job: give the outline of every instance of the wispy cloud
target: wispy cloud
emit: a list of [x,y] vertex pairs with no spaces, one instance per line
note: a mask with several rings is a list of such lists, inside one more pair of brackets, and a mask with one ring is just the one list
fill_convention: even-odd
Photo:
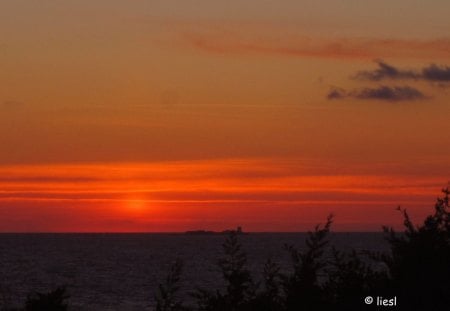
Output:
[[275,55],[287,57],[341,58],[370,59],[387,57],[394,58],[413,58],[424,59],[432,57],[450,58],[450,39],[424,40],[387,39],[377,38],[317,38],[302,36],[289,36],[274,38],[269,35],[260,34],[246,35],[244,30],[239,34],[216,30],[207,33],[200,31],[190,31],[182,32],[181,37],[183,42],[197,49],[208,53],[224,55],[229,54],[256,54]]
[[380,60],[376,61],[378,68],[373,70],[366,70],[357,72],[354,78],[358,80],[378,81],[388,79],[406,79],[423,80],[431,82],[450,82],[450,66],[432,64],[428,66],[424,67],[420,69],[412,70],[401,69]]
[[380,86],[375,88],[365,88],[349,91],[341,89],[333,89],[328,93],[327,98],[331,100],[335,99],[352,98],[366,100],[377,100],[393,102],[404,101],[419,100],[427,98],[421,91],[412,87],[408,86],[396,86],[392,87],[388,86]]

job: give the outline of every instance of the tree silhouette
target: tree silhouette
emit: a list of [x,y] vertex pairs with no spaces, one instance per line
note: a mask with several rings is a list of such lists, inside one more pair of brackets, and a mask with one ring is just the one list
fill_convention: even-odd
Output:
[[155,297],[157,303],[156,307],[156,311],[179,311],[186,310],[178,299],[177,294],[180,288],[179,285],[180,279],[182,272],[183,264],[181,260],[177,259],[171,267],[170,271],[166,279],[165,284],[159,284],[157,293]]
[[328,237],[333,219],[333,215],[330,215],[322,229],[318,224],[313,232],[308,232],[308,236],[306,243],[307,248],[305,252],[301,252],[292,246],[286,246],[287,249],[291,256],[294,272],[290,275],[284,277],[284,288],[286,299],[286,310],[308,310],[323,307],[326,303],[326,298],[319,283],[319,274],[326,265],[326,261],[324,258],[325,249],[329,242]]
[[64,311],[68,310],[68,304],[66,301],[69,297],[65,287],[60,287],[48,293],[38,293],[30,294],[27,298],[27,302],[26,300],[24,311]]
[[200,289],[193,296],[197,298],[199,309],[204,311],[215,310],[219,311],[224,310],[236,311],[241,310],[251,310],[249,304],[255,296],[255,287],[249,271],[246,266],[247,262],[246,253],[242,251],[242,247],[238,240],[237,231],[230,231],[229,235],[223,245],[224,257],[219,262],[219,266],[222,272],[223,277],[226,283],[226,289],[224,293],[219,292],[221,291],[212,292]]
[[434,208],[434,214],[427,216],[422,225],[414,226],[406,210],[399,208],[403,215],[405,229],[403,234],[398,234],[391,228],[384,227],[384,231],[387,235],[387,239],[391,247],[391,254],[384,256],[383,260],[388,266],[391,279],[391,288],[392,294],[397,294],[404,310],[446,310],[450,304],[450,239],[449,206],[449,188],[442,190],[444,194],[443,198],[438,198]]
[[354,250],[347,252],[339,251],[333,247],[329,250],[329,235],[333,219],[331,214],[323,227],[317,225],[314,231],[308,233],[305,250],[301,251],[292,246],[285,246],[292,260],[293,272],[281,275],[278,265],[270,260],[266,262],[263,273],[264,287],[258,292],[246,267],[247,259],[236,235],[232,233],[226,240],[223,246],[225,256],[219,264],[227,284],[225,292],[199,289],[194,296],[197,300],[199,311],[244,311],[251,310],[274,311],[309,310],[346,310],[351,311],[373,309],[374,306],[366,306],[363,299],[367,296],[390,298],[397,297],[396,310],[421,311],[432,310],[436,311],[447,310],[450,303],[450,282],[449,189],[443,189],[444,196],[437,199],[433,214],[428,216],[421,225],[416,226],[412,222],[406,210],[399,208],[403,216],[404,232],[398,234],[391,228],[383,227],[391,251],[383,253],[364,252],[359,254]]
[[270,259],[268,259],[265,264],[263,270],[263,279],[264,287],[262,291],[256,294],[255,298],[251,301],[250,305],[253,310],[270,311],[277,311],[282,310],[283,302],[283,298],[281,295],[281,278],[280,267],[274,262]]

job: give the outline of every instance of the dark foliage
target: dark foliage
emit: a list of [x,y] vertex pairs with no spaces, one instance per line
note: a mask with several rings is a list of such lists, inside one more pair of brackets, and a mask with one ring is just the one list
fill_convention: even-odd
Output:
[[177,293],[179,290],[179,284],[183,266],[182,261],[178,259],[171,267],[171,269],[166,279],[165,284],[160,284],[158,288],[158,292],[155,297],[157,303],[156,308],[157,311],[179,311],[186,310],[186,308],[182,306],[181,302],[177,299]]
[[66,301],[69,297],[66,291],[66,287],[60,287],[55,290],[48,293],[36,293],[29,295],[25,304],[24,311],[64,311],[68,310],[68,305]]
[[281,295],[281,283],[282,277],[279,266],[270,259],[268,259],[264,266],[263,273],[264,283],[264,287],[262,291],[256,294],[253,300],[250,304],[254,310],[269,311],[274,311],[283,310],[283,298]]
[[293,246],[285,246],[292,259],[292,273],[282,275],[278,266],[271,259],[266,262],[263,273],[264,286],[258,291],[246,266],[247,260],[235,233],[231,233],[223,245],[225,257],[218,263],[227,285],[225,292],[200,289],[194,294],[198,304],[196,311],[245,311],[250,310],[273,311],[308,310],[373,310],[378,308],[374,305],[366,306],[363,299],[367,296],[388,298],[397,297],[397,305],[394,310],[433,311],[447,310],[450,305],[450,258],[449,189],[443,189],[444,197],[437,200],[433,214],[427,217],[422,225],[414,226],[406,210],[398,209],[403,213],[405,231],[399,234],[391,228],[384,228],[391,252],[379,254],[369,252],[358,253],[354,250],[350,252],[341,252],[329,246],[329,235],[333,217],[329,216],[323,227],[317,226],[313,232],[309,232],[306,242],[306,250],[301,251]]
[[405,230],[403,234],[398,234],[391,228],[384,228],[388,240],[391,246],[391,254],[382,258],[389,268],[390,278],[390,289],[392,293],[397,295],[402,302],[405,310],[446,310],[450,304],[450,237],[449,206],[449,189],[443,189],[444,196],[437,199],[433,214],[428,216],[421,225],[415,226],[412,222],[406,210],[398,208],[403,213]]
[[319,282],[319,277],[326,265],[326,261],[324,258],[325,249],[329,242],[328,236],[332,222],[332,216],[330,214],[325,225],[322,229],[318,224],[313,232],[309,232],[306,241],[307,251],[301,252],[292,246],[286,247],[291,256],[293,264],[294,271],[291,275],[285,276],[283,285],[286,298],[286,310],[299,310],[325,307],[327,298],[324,294]]
[[[384,289],[388,286],[388,276],[386,270],[376,271],[369,262],[369,256],[364,254],[359,254],[354,250],[349,253],[341,252],[332,247],[332,258],[327,269],[327,282],[324,287],[329,296],[329,310],[360,310],[363,306],[363,298],[367,296],[376,296],[378,295],[386,297]],[[384,291],[380,292],[381,288]]]
[[247,264],[247,258],[245,252],[242,251],[242,247],[238,240],[237,233],[232,231],[223,244],[224,258],[219,261],[219,266],[222,272],[223,277],[226,283],[226,289],[224,293],[217,291],[213,292],[200,289],[192,295],[198,300],[198,309],[203,311],[218,310],[216,311],[227,310],[233,311],[244,310],[252,310],[250,304],[253,300],[255,296],[255,285],[252,280],[250,273],[246,266]]

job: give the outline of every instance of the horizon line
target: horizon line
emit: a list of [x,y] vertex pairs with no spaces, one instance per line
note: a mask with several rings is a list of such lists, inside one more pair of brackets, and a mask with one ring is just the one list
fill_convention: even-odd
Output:
[[[185,234],[196,230],[189,230],[185,231],[87,231],[83,232],[77,231],[19,231],[15,232],[15,231],[0,232],[0,235],[7,234],[61,234],[59,235],[68,234],[131,234]],[[239,235],[253,234],[257,234],[272,233],[276,234],[295,233],[308,233],[313,231],[312,229],[307,231],[245,231]],[[377,231],[330,231],[330,233],[385,233],[381,230]],[[209,231],[214,233],[212,234],[207,233],[203,235],[226,235],[230,232],[216,231]],[[207,232],[210,230],[204,230]],[[196,235],[202,235],[201,233]]]

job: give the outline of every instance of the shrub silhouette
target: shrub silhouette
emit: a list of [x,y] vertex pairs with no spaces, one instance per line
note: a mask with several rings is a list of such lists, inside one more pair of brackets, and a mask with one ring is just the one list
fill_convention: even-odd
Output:
[[377,271],[373,269],[371,263],[368,263],[368,255],[364,259],[354,250],[347,253],[339,251],[332,247],[332,258],[326,270],[327,274],[327,281],[324,287],[325,292],[329,293],[328,300],[329,306],[329,310],[359,310],[363,307],[362,303],[362,299],[367,296],[383,295],[385,289],[388,285],[388,276],[387,271]]
[[192,295],[198,300],[198,309],[203,311],[224,310],[251,310],[250,303],[253,299],[255,295],[255,285],[247,268],[247,258],[245,252],[242,251],[242,247],[237,238],[237,232],[231,231],[228,236],[223,245],[224,257],[219,262],[219,266],[222,272],[223,277],[226,283],[226,289],[223,294],[219,291],[211,292],[203,289],[199,289]]
[[307,247],[306,251],[302,252],[291,246],[286,246],[286,248],[291,255],[294,271],[291,275],[284,276],[284,290],[286,298],[286,310],[296,310],[318,308],[326,306],[326,298],[319,282],[319,274],[326,266],[326,261],[324,258],[325,249],[329,242],[328,238],[333,218],[331,214],[323,228],[317,225],[314,232],[308,232],[308,237],[305,242]]
[[66,301],[69,297],[66,291],[66,287],[60,287],[55,290],[48,293],[35,293],[28,296],[26,301],[24,311],[64,311],[68,310],[68,305]]
[[392,228],[383,228],[391,247],[391,254],[382,257],[389,270],[391,285],[391,292],[397,295],[402,303],[402,308],[406,310],[446,310],[450,304],[450,237],[449,206],[449,188],[442,190],[444,194],[443,198],[438,198],[434,208],[434,214],[427,216],[422,225],[414,226],[406,210],[399,208],[403,215],[405,231],[402,235],[397,234]]
[[399,209],[403,214],[405,230],[402,234],[397,233],[391,228],[383,227],[385,237],[390,247],[390,252],[380,254],[368,252],[362,254],[355,251],[343,252],[333,248],[329,249],[329,235],[333,219],[331,214],[323,227],[317,226],[314,231],[308,233],[306,241],[306,250],[300,251],[292,246],[285,246],[292,259],[293,272],[282,275],[278,266],[270,260],[266,262],[263,273],[264,287],[259,292],[246,266],[247,260],[235,233],[231,233],[223,245],[225,257],[218,263],[227,285],[225,292],[200,289],[193,295],[197,300],[199,311],[245,311],[250,310],[273,311],[310,310],[364,310],[376,308],[364,304],[364,297],[368,296],[390,298],[397,296],[397,305],[394,310],[422,311],[431,310],[436,311],[447,310],[450,303],[450,257],[449,188],[443,190],[445,196],[437,199],[433,214],[427,217],[422,225],[414,226],[406,210]]
[[170,271],[166,279],[165,284],[159,284],[158,291],[155,297],[157,303],[156,308],[157,311],[180,311],[188,309],[183,307],[180,301],[178,300],[177,295],[179,288],[180,277],[182,273],[183,264],[181,260],[177,259],[171,267]]
[[255,298],[250,303],[250,307],[254,310],[269,311],[276,311],[283,310],[282,306],[283,304],[283,299],[281,296],[281,282],[282,276],[280,272],[280,267],[269,258],[264,265],[263,273],[264,287],[262,291],[256,294]]
[[238,308],[246,303],[254,294],[254,285],[249,271],[246,266],[247,264],[247,260],[246,253],[242,251],[241,245],[238,241],[237,234],[233,231],[223,245],[223,248],[226,256],[221,260],[219,261],[219,265],[222,271],[223,276],[227,284],[226,292],[224,298],[228,302],[232,309],[240,309]]

